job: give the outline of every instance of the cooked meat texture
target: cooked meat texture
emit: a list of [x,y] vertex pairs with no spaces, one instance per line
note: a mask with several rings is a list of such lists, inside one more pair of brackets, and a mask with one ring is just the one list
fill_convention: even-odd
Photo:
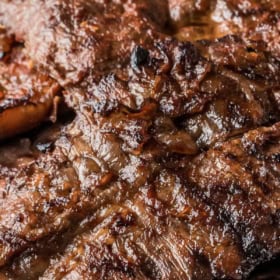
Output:
[[[70,221],[71,210],[77,202],[77,194],[79,190],[79,183],[76,178],[76,174],[73,168],[65,156],[57,149],[52,152],[47,152],[52,143],[51,137],[49,135],[50,140],[41,142],[39,138],[34,146],[29,139],[22,139],[17,143],[1,147],[1,184],[0,243],[0,261],[1,265],[5,264],[8,259],[25,248],[31,243],[49,234],[54,233],[57,229],[61,228]],[[45,149],[46,152],[41,152]]]
[[36,136],[34,140],[24,139],[10,145],[1,147],[1,177],[0,245],[1,277],[16,279],[36,279],[49,265],[49,257],[61,251],[68,242],[83,229],[82,220],[89,215],[94,214],[96,210],[110,203],[120,200],[129,195],[128,191],[129,185],[119,180],[112,180],[112,174],[107,171],[102,170],[103,166],[93,154],[86,151],[87,147],[79,138],[69,152],[69,158],[63,153],[72,145],[68,140],[63,127],[57,130],[44,131],[42,135]]
[[[166,23],[168,14],[167,3],[160,0],[152,1],[148,0],[133,2],[127,0],[121,1],[104,1],[92,0],[66,1],[52,0],[50,1],[0,1],[1,20],[16,36],[18,40],[24,40],[31,58],[42,65],[51,70],[51,74],[63,85],[78,82],[88,75],[94,76],[99,74],[106,73],[127,63],[128,55],[136,43],[149,41],[151,29],[161,29],[160,25]],[[10,18],[16,15],[13,20]]]
[[[158,160],[151,160],[152,155],[146,156],[146,162],[138,158],[139,169],[132,170],[127,164],[127,184],[124,177],[109,177],[98,185],[93,175],[98,172],[97,159],[89,158],[90,154],[81,137],[76,137],[68,161],[58,148],[63,145],[67,147],[67,133],[58,131],[53,139],[47,139],[52,132],[36,139],[31,145],[29,140],[22,140],[21,145],[16,144],[14,149],[3,147],[2,171],[3,205],[0,216],[3,221],[7,213],[14,213],[13,219],[7,217],[2,230],[3,262],[16,253],[17,257],[1,269],[3,277],[15,279],[35,279],[43,273],[42,279],[95,279],[212,279],[212,277],[237,279],[248,274],[255,265],[279,253],[279,178],[280,167],[278,158],[280,136],[279,123],[274,126],[251,131],[240,138],[229,141],[200,155],[181,167],[178,163],[172,168],[169,161],[160,160],[160,147],[155,152],[156,144],[150,153],[157,154]],[[137,186],[135,176],[149,174],[149,178]],[[21,185],[36,179],[37,184]],[[12,182],[8,184],[4,182],[6,178]],[[10,150],[15,158],[9,157]],[[185,157],[176,159],[183,162]],[[72,159],[74,150],[76,155]]]
[[181,40],[188,40],[192,41],[204,39],[213,39],[221,37],[228,34],[237,34],[244,38],[260,41],[264,41],[269,49],[279,55],[280,53],[279,42],[280,32],[280,5],[278,0],[265,0],[261,1],[257,0],[210,0],[201,1],[195,0],[168,0],[172,22],[177,32],[177,38]]
[[275,254],[279,254],[279,175],[280,169],[279,158],[280,123],[273,126],[254,130],[237,139],[229,141],[200,155],[189,162],[188,166],[179,170],[163,168],[156,172],[152,181],[148,182],[142,187],[132,190],[122,203],[107,204],[82,223],[84,228],[90,228],[77,236],[67,247],[62,256],[55,257],[41,279],[111,279],[197,279],[228,278],[237,279],[246,275],[256,264],[269,258]]
[[244,135],[239,139],[235,139],[224,143],[214,149],[200,155],[192,161],[191,166],[187,172],[187,176],[192,183],[201,191],[205,200],[218,209],[221,214],[230,222],[235,231],[240,237],[243,243],[243,248],[247,254],[256,255],[257,258],[268,257],[275,253],[279,253],[279,232],[280,228],[279,219],[279,205],[280,200],[279,191],[279,142],[280,136],[279,132],[280,124],[278,123],[273,126],[251,131]]
[[31,60],[27,57],[24,49],[20,46],[12,47],[12,39],[4,33],[0,35],[0,50],[1,54],[0,63],[0,139],[7,138],[32,129],[41,123],[51,118],[53,109],[55,106],[55,97],[58,93],[59,87],[58,83],[56,82],[47,75],[39,73],[34,67]]
[[[59,82],[64,88],[63,97],[76,115],[71,123],[63,125],[48,144],[38,139],[30,146],[37,151],[26,160],[26,154],[16,153],[7,161],[9,154],[1,161],[1,187],[3,191],[0,214],[0,276],[9,279],[37,279],[40,275],[44,279],[164,279],[210,279],[217,278],[238,279],[246,277],[255,266],[279,253],[279,203],[278,198],[279,178],[279,128],[280,108],[279,83],[280,63],[276,53],[262,41],[252,41],[236,36],[227,36],[216,40],[191,43],[179,41],[166,34],[173,31],[165,26],[171,23],[168,14],[170,7],[176,7],[172,1],[69,1],[13,1],[0,1],[0,21],[5,24],[18,41],[24,42],[27,54],[37,67]],[[200,1],[193,13],[210,7],[206,1]],[[3,147],[4,151],[14,149]]]
[[[93,1],[64,1],[59,6],[57,1],[36,2],[24,1],[20,6],[17,1],[1,1],[2,20],[19,36],[26,40],[26,47],[32,59],[66,87],[65,97],[69,106],[78,111],[89,111],[105,115],[124,107],[131,111],[138,111],[151,99],[156,101],[159,112],[172,118],[182,118],[179,123],[187,133],[190,133],[198,148],[206,148],[213,145],[216,141],[248,130],[252,128],[278,120],[279,116],[276,106],[275,98],[279,99],[278,92],[280,66],[277,57],[271,55],[261,43],[247,42],[232,36],[195,47],[190,43],[181,43],[161,33],[160,26],[154,21],[150,11],[151,1],[143,1],[132,4],[128,1],[103,3]],[[158,8],[164,11],[165,5],[161,4]],[[167,21],[165,17],[159,21],[163,24]],[[166,143],[170,140],[162,139]],[[16,16],[17,20],[11,21]]]
[[[227,263],[232,271],[232,275],[235,275],[234,271],[240,264],[240,250],[234,244],[234,235],[228,230],[222,231],[218,222],[210,213],[207,208],[199,209],[202,205],[197,201],[188,196],[184,191],[184,187],[180,185],[180,193],[185,202],[190,204],[190,212],[183,214],[178,220],[175,213],[167,216],[157,213],[160,209],[154,209],[149,200],[158,200],[150,188],[141,189],[141,194],[137,194],[137,198],[128,201],[123,206],[111,205],[95,217],[92,229],[79,236],[68,246],[63,256],[53,262],[44,274],[42,279],[78,279],[79,275],[84,279],[192,279],[211,279],[211,275],[207,260],[203,256],[209,254],[209,258],[215,260],[215,268],[219,269],[221,265]],[[217,234],[217,240],[213,240],[213,244],[206,248],[204,243],[210,241],[200,238],[208,233],[214,230],[213,235]],[[201,217],[196,219],[192,213],[192,206],[200,210],[207,222],[201,221]],[[219,256],[219,246],[225,246],[227,251],[224,257]],[[170,177],[171,181],[176,178],[166,172],[163,176]],[[191,220],[194,228],[187,227]],[[167,207],[164,211],[172,210]],[[227,261],[226,256],[231,258]],[[215,251],[214,246],[217,246]]]
[[[184,139],[181,143],[190,142],[193,148],[189,151],[183,149],[177,152],[185,154],[194,154],[200,149],[208,148],[218,142],[263,124],[269,124],[279,120],[280,114],[279,89],[280,65],[278,59],[264,51],[260,45],[249,45],[235,37],[227,37],[217,41],[201,45],[197,48],[189,43],[181,43],[171,40],[157,41],[150,49],[139,46],[134,47],[130,54],[131,63],[127,67],[104,75],[97,83],[86,80],[81,89],[80,84],[69,88],[65,96],[69,106],[86,111],[91,119],[93,114],[101,115],[107,117],[106,131],[119,135],[124,142],[134,141],[130,145],[142,146],[147,139],[150,127],[154,128],[155,140],[167,146],[174,152],[173,141],[180,133]],[[142,124],[138,123],[135,129],[139,129],[143,125],[141,134],[147,134],[141,138],[135,139],[138,135],[125,136],[129,131],[125,124],[129,122],[132,126],[132,121],[125,120],[126,116],[147,108],[152,104],[152,115],[148,124],[146,120],[149,116],[141,116]],[[144,59],[148,60],[143,65],[135,66],[135,60]],[[119,124],[115,119],[116,115],[123,119]],[[167,120],[162,123],[162,119]]]
[[[235,279],[247,274],[256,264],[278,253],[279,222],[276,221],[278,208],[277,204],[278,170],[279,164],[268,157],[277,159],[279,139],[279,124],[271,128],[260,129],[249,133],[234,142],[259,147],[257,155],[262,155],[258,161],[244,150],[235,153],[250,162],[248,169],[262,175],[264,166],[268,177],[274,175],[275,186],[271,188],[273,193],[256,192],[260,184],[255,186],[254,178],[247,176],[242,181],[243,169],[235,177],[243,184],[241,193],[238,183],[231,180],[221,182],[221,189],[230,193],[226,201],[221,190],[219,201],[216,196],[204,197],[213,185],[214,178],[218,179],[215,159],[222,157],[230,147],[235,147],[231,141],[192,160],[191,166],[185,163],[186,158],[174,155],[167,159],[169,153],[155,142],[145,148],[137,157],[124,152],[120,147],[121,142],[113,134],[105,133],[80,115],[57,136],[52,150],[48,150],[49,141],[37,140],[34,146],[46,152],[16,169],[12,164],[23,161],[11,158],[11,164],[7,164],[7,155],[3,161],[6,166],[1,168],[10,182],[3,182],[3,188],[9,190],[3,197],[2,202],[3,206],[0,217],[3,222],[3,232],[5,237],[10,236],[14,243],[3,238],[3,251],[2,262],[8,264],[0,272],[17,280],[24,275],[35,279],[47,269],[44,275],[45,279],[79,279],[79,275],[89,279],[109,278],[171,279],[175,274],[175,278],[205,279],[227,276]],[[66,251],[55,245],[48,245],[48,239],[64,233],[70,230]],[[49,254],[55,256],[50,266],[41,248],[45,246],[53,248]],[[234,166],[220,167],[227,173],[221,173],[221,178],[231,178],[231,171],[238,168]],[[6,262],[15,254],[20,255],[10,264]],[[151,116],[151,112],[144,111],[142,115]],[[56,255],[57,251],[64,256],[57,259]],[[99,118],[98,122],[108,124],[104,119]],[[219,187],[218,183],[213,193],[218,193]],[[9,213],[14,213],[15,217],[12,221]],[[126,116],[125,120],[131,120],[133,116]],[[213,153],[213,158],[208,159],[207,155]],[[204,176],[198,173],[200,166]],[[264,139],[263,144],[259,144],[259,139]],[[175,166],[169,166],[173,159]],[[252,184],[252,194],[248,191]],[[212,162],[213,170],[209,171],[210,166]],[[251,209],[255,216],[251,217]],[[262,152],[262,146],[267,149]],[[107,225],[107,219],[112,225]]]

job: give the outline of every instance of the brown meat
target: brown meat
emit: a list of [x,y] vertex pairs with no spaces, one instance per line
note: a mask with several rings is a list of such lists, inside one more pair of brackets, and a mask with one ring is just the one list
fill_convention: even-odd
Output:
[[[151,28],[160,28],[157,22],[163,25],[167,20],[167,6],[163,0],[152,1],[146,0],[135,3],[126,0],[122,1],[100,1],[94,0],[66,1],[53,0],[44,2],[24,1],[0,1],[1,20],[16,36],[18,40],[24,40],[31,58],[51,69],[51,74],[64,85],[77,82],[85,78],[88,74],[97,76],[115,69],[128,61],[127,54],[131,52],[136,43],[149,41]],[[152,13],[155,7],[159,11],[160,17]],[[12,22],[9,17],[13,15],[17,15]],[[36,22],[36,25],[30,25],[30,21]]]
[[[172,28],[167,9],[183,7],[185,1],[148,1],[102,1],[98,0],[58,1],[21,1],[0,1],[0,19],[15,36],[16,40],[24,42],[26,51],[40,70],[47,73],[64,87],[63,98],[76,114],[71,122],[62,126],[54,138],[46,144],[35,139],[35,155],[15,154],[9,161],[9,152],[1,162],[1,187],[4,193],[1,199],[0,222],[1,266],[0,277],[16,279],[37,279],[40,275],[44,279],[155,279],[239,279],[246,277],[256,265],[272,258],[279,253],[279,203],[278,198],[279,178],[279,124],[274,124],[280,120],[279,84],[280,62],[276,52],[262,40],[256,41],[247,40],[249,36],[227,36],[217,40],[196,42],[180,42],[171,36]],[[203,13],[209,7],[205,1],[200,1],[190,13]],[[230,9],[241,9],[235,5],[228,1]],[[197,156],[203,149],[208,151]]]
[[[96,113],[107,114],[124,106],[133,111],[141,109],[145,103],[152,99],[156,101],[160,112],[172,118],[183,117],[182,125],[200,148],[211,146],[219,139],[224,139],[252,128],[278,120],[279,114],[274,105],[278,91],[280,66],[277,58],[268,53],[261,43],[245,42],[235,37],[227,37],[218,41],[199,46],[200,51],[190,43],[180,43],[158,33],[160,29],[150,18],[149,8],[151,1],[146,1],[132,5],[125,1],[121,5],[116,3],[85,2],[72,2],[66,5],[56,5],[56,1],[51,1],[45,6],[42,1],[35,4],[31,1],[21,3],[28,12],[24,14],[21,26],[30,26],[30,22],[34,22],[41,12],[40,21],[30,30],[23,32],[30,55],[38,63],[45,68],[56,79],[66,86],[67,92],[65,96],[68,105],[78,111],[90,110]],[[19,11],[10,2],[0,4],[1,10],[22,13],[23,8]],[[56,12],[56,24],[50,24],[54,8]],[[65,14],[74,17],[72,21],[61,20]],[[11,26],[15,32],[19,29],[15,21]],[[4,13],[2,19],[9,24],[7,20],[9,13]],[[127,25],[125,21],[129,21],[133,29],[121,27]],[[40,38],[46,34],[58,34],[52,37]],[[77,11],[78,15],[72,13],[73,9]],[[114,12],[115,18],[109,17]],[[93,22],[97,27],[92,29]],[[166,22],[164,17],[160,23]],[[65,32],[68,28],[72,32]],[[117,29],[122,28],[122,33]]]
[[[239,279],[241,275],[245,276],[256,264],[269,258],[273,255],[279,253],[279,175],[280,169],[278,157],[280,136],[279,123],[271,127],[254,130],[235,140],[232,140],[193,159],[187,168],[179,170],[161,169],[153,181],[138,189],[132,190],[124,198],[116,197],[117,204],[109,203],[84,220],[81,232],[67,247],[62,256],[55,257],[43,275],[43,279],[101,279],[203,279],[222,278]],[[268,180],[274,185],[265,185]]]
[[251,131],[241,137],[222,144],[211,150],[199,156],[193,160],[190,167],[187,172],[187,176],[196,186],[203,195],[204,199],[218,209],[221,214],[230,222],[234,230],[240,237],[243,243],[243,249],[249,254],[254,255],[258,258],[265,258],[270,256],[275,253],[279,253],[279,232],[280,228],[279,219],[279,182],[279,174],[280,170],[279,159],[279,130],[280,124],[278,123],[273,126]]
[[184,41],[188,40],[192,41],[204,39],[215,39],[230,34],[235,34],[247,39],[263,41],[267,44],[268,49],[280,55],[279,41],[280,31],[280,6],[278,0],[265,0],[261,1],[257,0],[212,0],[208,1],[186,0],[169,0],[170,13],[173,25],[177,31],[177,38]]
[[27,56],[24,49],[19,46],[12,47],[13,41],[11,37],[6,34],[5,30],[0,30],[0,116],[0,140],[20,133],[25,132],[34,128],[44,121],[51,119],[56,100],[55,96],[57,95],[60,88],[58,84],[47,75],[38,72],[35,68],[31,60]]

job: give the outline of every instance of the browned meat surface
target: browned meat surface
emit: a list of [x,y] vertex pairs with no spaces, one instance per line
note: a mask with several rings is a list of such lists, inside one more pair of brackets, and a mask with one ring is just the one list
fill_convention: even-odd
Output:
[[191,167],[187,170],[188,178],[203,194],[204,199],[213,205],[213,207],[218,207],[219,212],[231,223],[235,231],[242,239],[244,250],[262,256],[270,256],[271,254],[278,253],[280,239],[279,238],[279,205],[280,200],[279,191],[279,166],[279,132],[280,125],[278,123],[273,126],[268,128],[262,128],[248,132],[239,139],[235,139],[225,143],[199,156],[191,162]]
[[[1,21],[15,33],[18,40],[24,40],[31,58],[43,65],[51,70],[51,74],[63,84],[70,84],[89,79],[88,75],[96,77],[115,70],[128,62],[128,56],[135,44],[146,43],[152,38],[151,33],[153,29],[161,29],[161,25],[167,21],[167,2],[159,0],[153,1],[145,0],[134,3],[130,1],[84,1],[80,0],[76,2],[50,0],[52,1],[1,1],[0,5]],[[37,23],[31,25],[31,21]]]
[[[261,260],[267,259],[279,252],[279,162],[278,158],[279,148],[279,123],[271,127],[252,131],[235,140],[231,140],[193,159],[188,166],[179,170],[164,168],[155,174],[152,182],[135,189],[109,184],[92,202],[92,206],[98,208],[88,210],[86,218],[71,229],[71,237],[76,236],[66,247],[64,252],[54,256],[51,264],[43,274],[43,279],[108,279],[211,279],[213,274],[217,279],[225,275],[230,278],[237,279]],[[271,178],[273,178],[273,185],[265,185]],[[17,265],[14,273],[22,274]],[[38,262],[29,265],[37,267]]]
[[[66,99],[69,105],[77,111],[90,110],[96,113],[106,114],[123,106],[132,111],[138,110],[147,102],[152,99],[157,102],[160,112],[169,117],[187,117],[182,126],[190,133],[200,148],[211,145],[219,139],[245,131],[253,127],[274,121],[279,117],[278,108],[274,108],[275,98],[279,99],[278,95],[279,77],[279,62],[277,57],[271,55],[261,43],[247,42],[235,37],[227,37],[216,42],[199,45],[200,51],[189,43],[180,43],[157,32],[161,29],[150,19],[151,1],[141,1],[137,4],[124,1],[120,3],[111,2],[102,4],[98,1],[76,3],[57,5],[56,1],[47,1],[47,6],[40,2],[25,1],[15,7],[10,3],[3,2],[0,6],[2,11],[12,9],[11,14],[15,13],[19,19],[23,17],[20,27],[8,21],[8,13],[3,14],[3,21],[16,32],[26,26],[21,35],[26,41],[26,46],[32,58],[43,67],[67,89]],[[30,28],[30,21],[39,23]],[[160,23],[165,24],[167,19],[163,18]],[[69,15],[70,19],[65,21],[65,15]],[[126,20],[130,23],[127,28],[122,28],[127,25]],[[164,4],[158,6],[164,10]]]
[[12,47],[12,38],[5,33],[5,31],[0,29],[0,114],[0,139],[10,137],[29,130],[51,117],[55,101],[55,97],[59,89],[59,85],[47,75],[39,73],[35,68],[31,60],[26,56],[26,52],[21,46]]
[[280,55],[280,2],[276,0],[192,0],[169,0],[170,13],[173,24],[177,30],[177,38],[184,41],[189,40],[194,41],[204,39],[212,39],[224,36],[228,34],[237,34],[242,37],[248,39],[265,42],[270,50]]
[[[37,87],[51,93],[52,100],[59,83],[63,88],[63,97],[76,116],[69,122],[0,147],[0,278],[8,279],[245,279],[257,265],[273,258],[280,253],[279,203],[280,171],[279,159],[280,147],[280,61],[277,42],[279,5],[277,1],[247,1],[243,8],[242,1],[178,1],[83,0],[73,1],[51,0],[37,1],[1,0],[0,5],[0,22],[5,25],[12,36],[1,37],[4,55],[2,76],[18,88],[27,82],[30,101],[37,92]],[[187,28],[201,28],[206,35],[188,36]],[[11,47],[13,38],[23,46]],[[12,103],[17,101],[17,95],[12,95]]]

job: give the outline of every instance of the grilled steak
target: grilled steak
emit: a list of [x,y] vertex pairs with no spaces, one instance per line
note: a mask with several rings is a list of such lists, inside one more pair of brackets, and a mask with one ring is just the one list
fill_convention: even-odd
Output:
[[4,29],[0,29],[0,116],[0,139],[10,137],[29,130],[37,126],[44,121],[51,118],[52,112],[55,106],[55,97],[58,93],[59,87],[58,83],[53,80],[47,75],[41,73],[36,70],[32,62],[25,52],[22,46],[13,46],[13,38],[7,34]]
[[212,0],[208,1],[186,0],[169,0],[170,13],[173,25],[177,28],[177,37],[181,40],[189,40],[212,39],[230,34],[237,34],[244,38],[259,41],[264,41],[269,49],[280,55],[279,40],[280,29],[279,20],[280,5],[278,0],[251,0],[247,1],[239,0]]
[[[32,138],[1,147],[0,168],[1,195],[0,226],[0,276],[4,279],[143,279],[244,279],[259,264],[271,259],[280,253],[279,237],[280,119],[280,62],[277,42],[278,34],[279,6],[276,1],[263,1],[262,6],[251,0],[244,9],[240,1],[125,1],[102,1],[96,0],[61,1],[57,0],[33,1],[2,0],[0,4],[0,21],[23,47],[15,47],[11,52],[24,52],[46,79],[58,82],[63,89],[63,99],[75,113],[73,120]],[[208,10],[215,15],[222,11],[231,15],[217,22],[211,36],[204,36],[208,27],[203,22],[210,16]],[[188,28],[197,28],[197,22],[206,30],[192,39]],[[5,75],[11,80],[12,74],[5,68]],[[259,15],[261,19],[253,21],[253,14]],[[29,71],[25,80],[33,76]],[[35,78],[40,86],[44,82]]]

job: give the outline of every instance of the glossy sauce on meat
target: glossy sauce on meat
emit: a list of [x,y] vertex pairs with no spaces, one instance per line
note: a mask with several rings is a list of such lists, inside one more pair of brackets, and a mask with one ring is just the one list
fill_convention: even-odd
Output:
[[0,29],[0,49],[1,55],[0,62],[0,139],[4,139],[30,130],[36,127],[41,123],[49,119],[55,118],[55,112],[56,100],[60,88],[57,82],[51,79],[48,75],[38,72],[32,61],[27,55],[25,49],[21,46],[16,46],[12,36],[5,31]]
[[[279,6],[277,1],[216,1],[165,0],[121,1],[65,1],[55,0],[33,1],[2,0],[0,4],[0,21],[16,41],[25,45],[21,49],[36,66],[36,71],[63,88],[62,95],[67,105],[75,114],[73,119],[54,128],[29,136],[9,145],[3,144],[0,159],[0,276],[4,279],[245,279],[257,265],[272,259],[280,253],[280,203],[280,160],[280,100],[279,93],[280,65],[278,44],[279,34]],[[4,68],[5,75],[11,79],[11,73]],[[35,76],[39,85],[44,83]]]

